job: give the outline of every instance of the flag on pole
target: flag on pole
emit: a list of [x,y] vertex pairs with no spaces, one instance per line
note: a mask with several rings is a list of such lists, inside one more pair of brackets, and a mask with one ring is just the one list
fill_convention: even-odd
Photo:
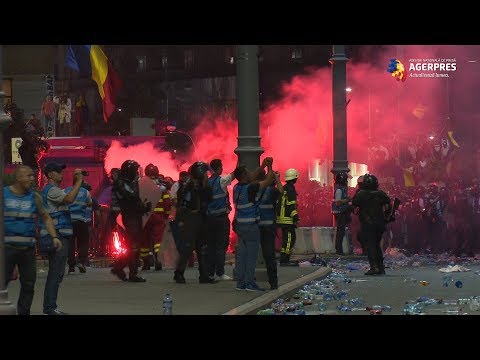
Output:
[[403,168],[404,186],[406,187],[410,187],[415,186],[415,180],[412,168]]
[[85,76],[92,78],[97,84],[100,96],[102,99],[104,119],[106,123],[116,108],[116,100],[120,91],[122,84],[121,80],[113,68],[111,63],[99,45],[68,45],[65,61],[66,66],[80,73]]

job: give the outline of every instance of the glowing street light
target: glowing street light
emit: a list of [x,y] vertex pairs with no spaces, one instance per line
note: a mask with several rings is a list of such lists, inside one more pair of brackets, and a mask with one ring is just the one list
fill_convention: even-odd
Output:
[[351,87],[347,87],[345,90],[347,91],[345,92],[351,92],[352,90],[352,88]]

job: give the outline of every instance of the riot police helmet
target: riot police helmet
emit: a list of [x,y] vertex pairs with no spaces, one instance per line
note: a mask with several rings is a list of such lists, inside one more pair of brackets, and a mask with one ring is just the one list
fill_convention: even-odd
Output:
[[364,181],[363,179],[365,189],[370,190],[377,190],[379,186],[378,180],[376,176],[371,174],[365,174],[364,177]]
[[121,176],[125,179],[132,181],[135,179],[138,174],[138,170],[140,166],[139,163],[134,160],[126,160],[122,165],[120,170]]
[[201,161],[197,161],[191,165],[189,169],[189,173],[192,179],[202,180],[209,169],[209,167],[207,163]]

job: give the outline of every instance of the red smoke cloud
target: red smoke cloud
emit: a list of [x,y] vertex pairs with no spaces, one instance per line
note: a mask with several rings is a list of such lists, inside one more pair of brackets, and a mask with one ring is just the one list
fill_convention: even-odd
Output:
[[140,144],[128,146],[124,147],[119,141],[112,141],[112,143],[106,154],[104,167],[106,172],[109,174],[112,168],[120,168],[123,162],[130,159],[138,162],[143,169],[149,164],[151,163],[159,168],[160,173],[167,177],[168,175],[177,181],[179,171],[187,170],[189,165],[185,164],[178,168],[179,164],[173,159],[170,152],[161,151],[154,147],[152,142],[147,142]]
[[[393,46],[381,48],[366,47],[362,61],[350,60],[347,64],[347,86],[353,89],[346,97],[350,102],[347,108],[348,161],[368,164],[367,151],[370,135],[373,142],[388,145],[392,151],[391,158],[395,158],[399,146],[390,146],[396,142],[406,143],[448,130],[447,116],[453,117],[451,124],[455,131],[472,134],[465,119],[477,119],[480,115],[473,105],[477,103],[474,94],[478,77],[475,70],[480,64],[480,46]],[[281,98],[267,107],[266,111],[260,114],[260,125],[261,145],[266,152],[260,157],[270,156],[274,157],[274,168],[282,173],[288,168],[293,167],[300,171],[301,177],[308,176],[307,167],[314,158],[332,162],[332,72],[331,65],[326,64],[321,68],[306,69],[305,74],[293,77],[290,81],[281,85]],[[234,170],[238,158],[234,152],[237,146],[238,124],[235,118],[212,113],[205,116],[191,133],[196,148],[190,160],[181,170],[187,169],[192,162],[199,160],[209,163],[214,158],[222,159],[224,166],[224,175]],[[133,158],[144,167],[150,162],[158,166],[162,174],[178,179],[179,168],[169,153],[156,150],[150,143],[123,148],[119,143],[113,142],[104,164],[107,172],[113,167],[119,167],[124,160]],[[403,63],[409,75],[410,59],[455,58],[457,70],[449,74],[449,78],[407,78],[405,82],[396,81],[387,70],[390,58],[397,58]],[[470,59],[478,59],[478,64],[468,63]],[[460,105],[456,109],[452,106],[454,102]],[[303,189],[297,189],[301,196]]]
[[[347,63],[347,85],[353,89],[346,97],[351,100],[347,108],[348,140],[348,161],[366,163],[369,134],[378,141],[389,144],[395,138],[406,142],[441,131],[448,115],[447,82],[455,83],[455,91],[466,86],[465,93],[472,93],[473,83],[467,84],[473,73],[464,71],[469,65],[466,60],[475,57],[479,47],[441,46],[393,46],[382,48],[382,52],[374,51],[369,47],[364,48],[369,57],[362,62],[351,60]],[[271,156],[275,159],[274,167],[282,171],[293,166],[303,173],[314,158],[332,160],[332,79],[331,66],[306,70],[305,74],[296,76],[281,86],[282,98],[268,106],[266,111],[260,114],[260,125],[261,145],[266,152],[261,156]],[[209,162],[214,158],[223,159],[225,172],[233,171],[238,158],[233,152],[237,145],[237,120],[229,116],[223,117],[213,113],[205,116],[191,134],[196,148],[188,165],[197,160]],[[458,71],[450,74],[450,78],[409,78],[404,82],[398,82],[386,71],[390,58],[398,58],[408,70],[411,59],[427,58],[456,58]],[[151,162],[158,166],[161,172],[167,176],[178,177],[178,167],[168,154],[156,150],[150,145],[139,145],[123,148],[114,142],[108,154],[105,165],[107,171],[113,166],[120,166],[123,159],[134,157],[143,167]],[[450,98],[450,112],[452,112],[452,103]]]

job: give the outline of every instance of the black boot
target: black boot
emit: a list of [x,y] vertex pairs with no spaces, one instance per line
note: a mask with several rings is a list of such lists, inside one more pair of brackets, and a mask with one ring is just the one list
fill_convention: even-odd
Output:
[[114,266],[111,270],[111,273],[118,277],[119,279],[123,281],[127,281],[127,277],[126,274],[123,269],[119,269],[115,267]]
[[289,263],[289,257],[290,259],[289,255],[285,254],[286,253],[281,253],[280,256],[280,265]]
[[183,274],[178,271],[175,271],[174,274],[174,280],[179,284],[185,284],[186,282],[185,278],[184,278]]
[[379,268],[375,267],[370,268],[366,273],[363,274],[368,275],[377,275],[382,274]]
[[162,269],[162,265],[160,261],[156,256],[155,259],[155,271],[161,271]]
[[270,288],[271,290],[275,290],[278,289],[278,280],[274,280],[276,281],[271,281],[270,284]]
[[146,271],[150,270],[151,266],[150,257],[150,255],[148,255],[146,256],[141,258],[142,260],[143,265],[142,266],[142,271]]
[[383,264],[379,264],[378,266],[379,272],[379,274],[383,275],[387,274],[385,272],[385,266]]
[[141,277],[136,274],[130,274],[129,277],[128,281],[131,282],[146,282],[146,279],[145,279]]

